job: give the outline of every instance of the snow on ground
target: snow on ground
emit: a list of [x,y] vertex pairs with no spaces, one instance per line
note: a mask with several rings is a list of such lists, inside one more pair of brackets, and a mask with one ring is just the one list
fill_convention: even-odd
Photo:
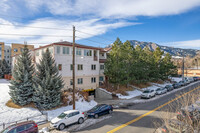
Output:
[[[132,91],[127,91],[128,95],[124,95],[117,93],[119,94],[115,94],[117,95],[119,99],[130,99],[141,95],[142,93],[142,91],[136,90]],[[142,88],[142,90],[156,90],[157,88],[164,87],[167,85],[170,85],[172,83],[166,82],[164,84],[152,83],[151,84],[153,85],[145,88]],[[179,82],[182,78],[172,77],[172,80],[175,81]]]
[[[9,94],[9,82],[7,81],[8,80],[0,79],[0,131],[2,127],[1,125],[4,123],[8,123],[23,120],[27,119],[29,117],[34,117],[35,118],[31,118],[37,122],[44,120],[45,120],[44,114],[43,117],[41,113],[39,110],[32,108],[25,108],[17,109],[8,107],[5,105],[10,98]],[[76,101],[76,109],[80,110],[81,111],[85,111],[90,109],[96,105],[98,104],[95,101],[87,102],[85,100],[81,99],[78,100],[80,101]],[[54,110],[48,111],[47,110],[48,116],[48,120],[50,120],[55,117],[59,115],[60,113],[64,111],[71,110],[72,108],[71,104],[70,106],[62,107]],[[33,116],[38,116],[36,117]]]
[[9,89],[9,82],[7,80],[1,79],[0,80],[0,125],[4,123],[7,123],[20,120],[22,119],[26,119],[28,117],[41,115],[41,114],[37,109],[29,108],[15,109],[8,107],[5,105],[10,98],[9,93],[8,95]]
[[138,90],[133,90],[135,91],[127,91],[128,96],[127,94],[127,96],[122,95],[118,93],[119,94],[115,94],[119,97],[117,98],[124,99],[130,99],[141,95],[142,93],[142,92]]
[[[93,100],[89,102],[84,101],[86,100],[80,99],[78,101],[77,100],[75,105],[77,110],[84,112],[89,110],[93,107],[97,105],[97,103]],[[63,107],[53,110],[49,111],[45,111],[48,113],[48,119],[49,121],[61,114],[63,112],[68,110],[72,110],[73,108],[73,106],[71,105],[69,106]]]

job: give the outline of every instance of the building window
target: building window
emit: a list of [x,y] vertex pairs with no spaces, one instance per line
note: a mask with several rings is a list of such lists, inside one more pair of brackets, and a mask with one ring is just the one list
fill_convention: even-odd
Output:
[[1,46],[0,48],[0,52],[2,50]]
[[73,79],[70,79],[70,85],[73,85]]
[[18,52],[18,49],[16,48],[14,48],[14,52]]
[[20,48],[20,51],[23,52],[23,48]]
[[100,76],[99,79],[99,81],[104,81],[104,77],[102,76]]
[[9,50],[6,51],[9,53]]
[[61,72],[62,68],[62,64],[58,64],[58,70],[60,70]]
[[96,65],[91,65],[91,70],[96,70]]
[[104,57],[104,53],[102,53],[103,58]]
[[52,55],[53,53],[53,48],[49,48],[49,51]]
[[36,56],[39,56],[39,51],[36,51]]
[[57,46],[57,54],[60,54],[60,46]]
[[9,60],[7,60],[7,63],[9,63]]
[[84,50],[84,56],[92,56],[92,50]]
[[73,70],[73,66],[74,65],[70,64],[70,70]]
[[104,70],[104,65],[100,65],[100,69],[103,70]]
[[78,84],[83,84],[83,78],[78,78]]
[[81,49],[76,49],[76,55],[81,55]]
[[69,54],[69,47],[63,47],[63,54]]
[[91,83],[96,83],[96,77],[92,77],[91,79]]
[[9,56],[6,57],[9,58]]
[[78,64],[78,70],[83,70],[83,65],[82,64]]

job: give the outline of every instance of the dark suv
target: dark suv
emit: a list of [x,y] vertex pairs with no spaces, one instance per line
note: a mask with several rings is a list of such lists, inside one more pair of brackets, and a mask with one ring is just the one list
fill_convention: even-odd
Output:
[[25,121],[27,122],[23,122],[12,125],[8,127],[2,131],[0,132],[3,133],[38,133],[38,128],[37,124],[33,121]]

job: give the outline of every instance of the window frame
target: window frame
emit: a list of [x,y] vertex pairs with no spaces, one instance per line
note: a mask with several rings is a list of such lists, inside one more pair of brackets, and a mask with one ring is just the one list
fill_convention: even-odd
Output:
[[91,77],[91,83],[96,83],[96,77]]
[[100,70],[104,70],[105,69],[105,65],[100,65]]
[[63,49],[62,54],[65,55],[69,55],[69,51],[70,51],[69,47],[63,47]]
[[77,66],[77,70],[83,70],[83,64],[78,64]]
[[77,83],[79,84],[83,84],[83,78],[78,78],[77,81],[78,79]]
[[61,71],[62,71],[62,64],[58,64],[58,70]]
[[91,66],[91,70],[96,70],[96,64],[92,64]]

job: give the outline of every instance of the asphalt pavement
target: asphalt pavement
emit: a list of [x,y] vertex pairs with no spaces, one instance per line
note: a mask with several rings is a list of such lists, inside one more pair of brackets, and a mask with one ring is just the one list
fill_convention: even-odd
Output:
[[[115,109],[113,113],[112,114],[113,116],[109,119],[107,119],[96,124],[86,128],[78,132],[79,133],[110,133],[114,132],[119,133],[153,133],[157,127],[157,123],[159,125],[163,124],[162,123],[160,119],[162,116],[163,118],[162,113],[166,107],[167,108],[168,108],[168,104],[166,104],[168,102],[177,97],[177,96],[190,91],[197,87],[197,83],[199,87],[200,85],[200,81],[194,83],[192,83],[184,88],[184,89],[175,92],[168,95],[164,95],[164,96],[149,102],[144,103],[140,103],[130,106],[125,107],[127,108],[119,109]],[[195,91],[199,91],[200,89],[195,90],[190,93],[195,93]],[[166,106],[163,106],[164,103]],[[175,102],[171,102],[174,103],[175,105]],[[155,109],[158,108],[160,109]]]

